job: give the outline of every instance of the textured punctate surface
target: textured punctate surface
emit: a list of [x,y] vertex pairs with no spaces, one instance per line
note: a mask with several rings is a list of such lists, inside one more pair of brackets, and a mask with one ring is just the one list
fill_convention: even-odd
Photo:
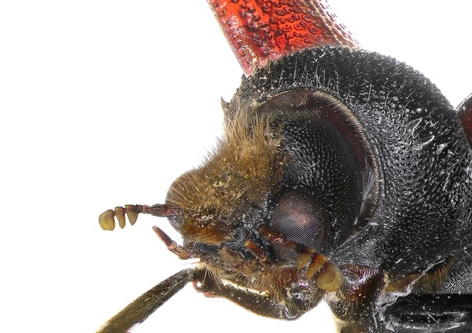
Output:
[[[471,152],[464,137],[457,115],[447,101],[430,81],[413,69],[391,58],[368,52],[336,47],[326,47],[305,51],[278,61],[258,71],[244,82],[233,104],[248,108],[286,90],[311,88],[329,93],[350,108],[365,130],[375,150],[380,167],[381,189],[379,204],[371,221],[360,231],[343,244],[331,259],[340,262],[351,262],[361,265],[384,268],[394,280],[414,271],[420,271],[454,253],[470,246],[472,200],[469,187],[472,180]],[[452,244],[443,239],[455,239]]]
[[470,95],[459,105],[458,110],[462,126],[467,137],[468,141],[472,148],[472,95]]
[[285,54],[289,54],[297,50],[324,45],[340,45],[356,47],[356,43],[343,26],[336,22],[334,15],[329,12],[328,5],[322,1],[296,0],[208,0],[222,28],[240,63],[246,73],[250,73],[254,66],[262,66],[269,60],[273,60]]

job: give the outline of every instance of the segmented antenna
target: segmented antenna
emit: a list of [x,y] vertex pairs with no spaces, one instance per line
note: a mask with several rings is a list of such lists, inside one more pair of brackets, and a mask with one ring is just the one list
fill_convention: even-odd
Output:
[[124,228],[126,224],[126,220],[125,215],[128,219],[130,224],[134,225],[137,220],[139,213],[146,214],[150,214],[154,216],[163,217],[171,217],[176,215],[176,211],[171,207],[167,205],[163,204],[156,204],[152,206],[144,205],[125,205],[124,207],[118,206],[114,210],[110,209],[102,213],[99,217],[99,224],[103,230],[108,230],[112,231],[115,227],[115,217],[118,221],[120,228]]

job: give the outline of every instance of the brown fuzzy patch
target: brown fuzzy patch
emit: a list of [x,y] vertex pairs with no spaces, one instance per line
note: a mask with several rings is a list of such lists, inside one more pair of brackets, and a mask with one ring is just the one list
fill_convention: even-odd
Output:
[[[250,211],[266,202],[268,196],[281,177],[284,161],[280,151],[280,138],[273,136],[270,132],[270,119],[249,119],[245,116],[241,115],[232,120],[226,127],[224,140],[220,141],[214,152],[209,156],[201,167],[186,173],[177,179],[170,188],[167,199],[168,204],[184,212],[185,220],[181,232],[184,237],[197,238],[212,238],[214,243],[223,234],[227,233],[230,226],[245,218]],[[184,232],[193,233],[185,236]]]

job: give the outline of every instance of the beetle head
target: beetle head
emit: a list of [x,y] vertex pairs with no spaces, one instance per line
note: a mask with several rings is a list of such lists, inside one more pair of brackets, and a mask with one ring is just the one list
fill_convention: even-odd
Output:
[[347,138],[344,132],[355,133],[354,124],[346,125],[347,111],[336,100],[320,92],[296,91],[271,97],[263,103],[234,100],[225,106],[226,122],[225,136],[201,167],[184,174],[173,183],[168,193],[166,205],[174,210],[169,219],[171,224],[183,237],[183,248],[199,261],[196,288],[205,292],[228,298],[259,314],[281,318],[296,318],[317,304],[325,293],[338,290],[344,278],[337,265],[328,259],[331,252],[353,232],[354,225],[362,219],[366,195],[373,188],[363,184],[360,167],[368,158],[355,155],[368,150],[355,140]]
[[[311,233],[319,239],[319,244],[323,243],[324,227],[322,215],[301,192],[292,191],[281,198],[282,204],[277,206],[273,200],[280,195],[283,176],[288,158],[283,152],[281,132],[273,128],[273,120],[268,117],[249,118],[239,114],[232,119],[228,119],[224,137],[216,149],[207,159],[202,167],[186,173],[173,183],[168,193],[166,205],[175,209],[175,215],[169,217],[170,222],[182,235],[184,248],[199,259],[199,269],[206,271],[197,279],[196,288],[205,292],[229,298],[258,313],[275,317],[293,318],[300,315],[300,307],[306,308],[303,312],[316,305],[324,292],[318,292],[315,281],[306,278],[306,271],[297,267],[297,257],[304,247],[294,243],[283,237],[278,230],[272,231],[274,225],[286,225],[283,220],[294,219],[293,214],[305,214],[304,218],[297,221],[301,228],[312,228],[313,224],[320,223],[319,230]],[[292,206],[304,206],[301,211]]]

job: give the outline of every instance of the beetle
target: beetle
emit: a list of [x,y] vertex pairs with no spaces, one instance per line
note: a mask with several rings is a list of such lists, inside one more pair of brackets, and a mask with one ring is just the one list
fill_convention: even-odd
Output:
[[[433,322],[440,330],[466,327],[470,322],[470,257],[470,162],[470,101],[466,100],[458,109],[461,113],[459,118],[436,88],[418,72],[393,59],[358,49],[351,37],[339,33],[337,24],[334,32],[325,27],[323,32],[335,34],[337,41],[289,54],[282,52],[252,59],[245,55],[239,58],[248,73],[254,69],[253,64],[262,61],[251,75],[247,77],[231,102],[225,104],[226,136],[215,153],[203,167],[185,174],[171,186],[166,204],[153,206],[130,205],[105,212],[100,219],[103,229],[111,229],[115,216],[123,227],[125,212],[133,224],[138,213],[148,213],[169,218],[170,222],[184,237],[183,245],[178,245],[157,228],[156,232],[172,252],[184,259],[199,257],[200,262],[194,270],[184,270],[155,287],[160,295],[147,311],[141,297],[130,309],[143,312],[141,317],[134,314],[129,317],[132,323],[138,322],[174,292],[173,288],[194,280],[197,289],[233,300],[259,314],[279,318],[294,319],[316,305],[321,298],[325,298],[341,322],[339,329],[371,331],[406,329],[430,329]],[[111,321],[112,325],[127,318],[127,309]],[[237,52],[245,50],[238,39],[233,45]]]

